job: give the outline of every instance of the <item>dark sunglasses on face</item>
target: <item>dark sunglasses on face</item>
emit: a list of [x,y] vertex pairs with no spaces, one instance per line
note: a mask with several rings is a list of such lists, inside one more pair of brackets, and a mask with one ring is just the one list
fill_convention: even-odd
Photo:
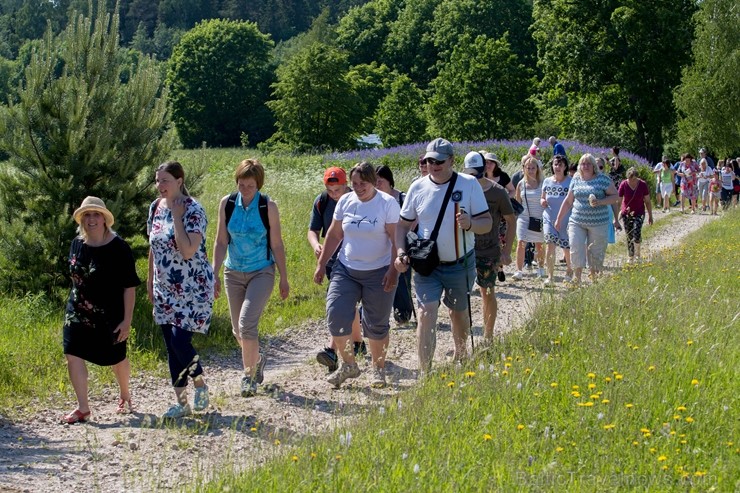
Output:
[[445,163],[447,161],[445,160],[437,160],[433,158],[427,158],[426,160],[425,158],[425,163],[429,165],[440,165]]

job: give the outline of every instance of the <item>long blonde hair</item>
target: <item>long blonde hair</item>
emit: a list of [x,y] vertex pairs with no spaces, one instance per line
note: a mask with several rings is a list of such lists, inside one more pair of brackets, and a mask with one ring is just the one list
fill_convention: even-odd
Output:
[[523,182],[527,177],[526,167],[528,163],[533,162],[536,168],[536,179],[539,187],[542,183],[544,179],[542,170],[540,165],[540,161],[533,156],[529,155],[522,158],[522,171],[523,173],[522,178]]

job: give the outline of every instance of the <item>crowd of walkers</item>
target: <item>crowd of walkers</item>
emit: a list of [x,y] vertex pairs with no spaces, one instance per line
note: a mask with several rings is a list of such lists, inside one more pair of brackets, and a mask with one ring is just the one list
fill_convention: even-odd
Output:
[[[337,388],[363,373],[357,360],[370,352],[370,386],[380,388],[386,385],[386,355],[390,342],[390,316],[400,325],[415,319],[420,376],[430,370],[436,346],[437,315],[443,302],[451,320],[455,361],[466,360],[472,315],[469,297],[475,283],[481,291],[484,344],[492,341],[497,311],[495,285],[506,280],[504,266],[510,265],[516,235],[514,282],[524,278],[527,265],[547,287],[556,283],[557,249],[562,250],[566,285],[579,286],[585,268],[594,280],[603,268],[606,247],[618,230],[625,229],[629,262],[639,261],[643,221],[654,222],[649,187],[634,168],[624,169],[616,147],[610,160],[585,153],[573,164],[555,137],[550,137],[554,157],[543,164],[538,138],[521,159],[518,171],[509,177],[497,156],[484,150],[469,152],[457,166],[452,144],[441,137],[432,141],[418,160],[419,175],[405,193],[396,189],[393,170],[361,161],[348,171],[332,166],[322,175],[325,188],[313,201],[306,240],[317,258],[313,279],[318,285],[327,280],[326,319],[329,343],[315,358],[328,369],[327,382]],[[257,160],[247,159],[237,165],[234,175],[236,190],[220,200],[211,263],[206,252],[207,219],[204,208],[187,191],[183,166],[173,160],[159,165],[154,176],[158,197],[149,206],[147,224],[150,248],[146,284],[155,323],[161,327],[175,400],[162,416],[170,420],[209,408],[209,393],[201,360],[192,343],[193,334],[209,332],[214,301],[222,294],[221,270],[234,338],[240,348],[243,371],[239,385],[242,397],[254,396],[264,380],[267,360],[259,345],[259,322],[277,278],[281,299],[289,297],[290,289],[278,205],[262,192],[266,171]],[[78,406],[60,420],[69,424],[90,420],[86,362],[112,367],[120,389],[117,412],[126,414],[136,410],[129,386],[130,370],[127,351],[138,279],[130,246],[112,230],[115,218],[102,199],[88,196],[73,214],[79,231],[71,246],[68,261],[72,285],[65,312],[63,346]],[[654,168],[658,201],[664,212],[679,205],[682,211],[717,213],[719,205],[737,205],[740,190],[738,160],[721,160],[716,168],[702,148],[699,163],[688,153],[674,165],[666,158]],[[189,383],[194,387],[192,405],[187,390]]]

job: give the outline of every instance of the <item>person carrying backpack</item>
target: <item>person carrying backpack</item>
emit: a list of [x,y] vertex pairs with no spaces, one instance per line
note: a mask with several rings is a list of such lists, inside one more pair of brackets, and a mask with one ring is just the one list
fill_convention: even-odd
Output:
[[[318,195],[313,203],[307,235],[307,239],[317,260],[324,249],[320,238],[325,238],[333,219],[334,210],[340,197],[352,191],[347,184],[346,172],[341,167],[330,167],[325,170],[323,180],[326,189]],[[330,374],[338,369],[338,355],[332,338],[329,345],[317,353],[316,358],[319,364],[326,366]],[[368,352],[362,334],[359,311],[356,311],[355,317],[352,327],[352,334],[353,348],[355,356],[364,357]],[[331,280],[332,269],[338,254],[338,248],[326,264],[325,273],[327,279]]]
[[279,288],[281,298],[286,299],[289,293],[289,287],[284,246],[282,238],[278,207],[269,197],[261,193],[265,175],[263,166],[253,158],[241,162],[234,173],[238,191],[222,198],[219,207],[217,230],[213,256],[213,270],[216,278],[215,287],[215,297],[220,295],[219,271],[224,264],[224,285],[228,301],[233,333],[241,348],[244,374],[241,380],[241,396],[248,397],[255,395],[258,384],[263,383],[266,360],[265,355],[259,352],[258,325],[260,318],[274,287],[276,266],[280,276]]

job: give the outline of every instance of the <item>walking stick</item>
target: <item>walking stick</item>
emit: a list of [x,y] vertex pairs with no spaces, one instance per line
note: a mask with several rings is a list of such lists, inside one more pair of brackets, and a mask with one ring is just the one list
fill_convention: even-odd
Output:
[[[463,247],[464,263],[466,283],[466,291],[468,307],[469,323],[469,328],[471,344],[471,352],[475,352],[474,345],[474,337],[472,329],[472,314],[471,301],[470,286],[468,268],[468,261],[465,231],[462,231]],[[459,212],[460,208],[459,203],[455,202],[456,213],[456,217]]]

